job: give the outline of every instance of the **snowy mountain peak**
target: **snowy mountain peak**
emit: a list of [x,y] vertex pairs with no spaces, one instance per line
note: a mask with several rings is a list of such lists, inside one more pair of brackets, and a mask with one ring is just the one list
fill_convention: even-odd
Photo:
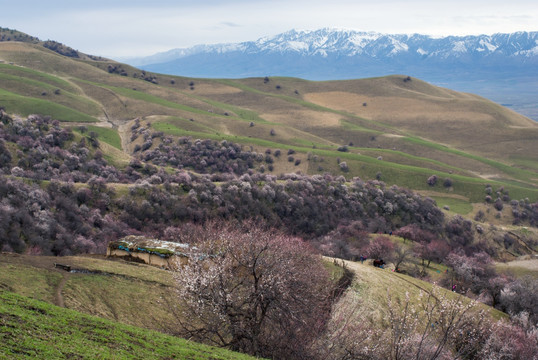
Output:
[[415,34],[410,35],[400,34],[383,34],[375,32],[367,32],[337,28],[325,28],[316,30],[299,30],[295,29],[270,37],[264,37],[254,41],[212,45],[199,45],[184,49],[176,49],[144,58],[134,59],[129,63],[139,66],[143,65],[163,63],[183,58],[205,54],[246,53],[244,54],[273,54],[281,56],[288,54],[294,54],[304,56],[322,56],[355,57],[359,56],[370,59],[393,58],[415,56],[419,59],[456,59],[466,56],[484,57],[493,55],[498,56],[534,58],[538,55],[538,32],[518,32],[510,34],[503,34],[468,36],[451,36],[438,38],[427,35]]

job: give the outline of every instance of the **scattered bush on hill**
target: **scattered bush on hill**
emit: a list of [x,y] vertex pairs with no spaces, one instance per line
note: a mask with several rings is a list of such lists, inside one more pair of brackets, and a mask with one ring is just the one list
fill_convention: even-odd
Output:
[[126,70],[120,65],[122,64],[109,64],[107,67],[108,74],[109,73],[114,74],[118,74],[122,76],[128,76],[128,74]]
[[433,186],[437,183],[437,179],[438,179],[437,175],[431,175],[429,178],[428,176],[427,183],[429,186]]
[[54,41],[48,40],[43,43],[44,47],[53,51],[61,55],[73,58],[79,58],[80,56],[79,52],[61,43]]

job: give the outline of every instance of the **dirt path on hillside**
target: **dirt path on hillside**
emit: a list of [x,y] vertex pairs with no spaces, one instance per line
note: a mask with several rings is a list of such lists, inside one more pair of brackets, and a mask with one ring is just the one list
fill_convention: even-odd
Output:
[[[129,156],[128,146],[130,141],[130,130],[127,124],[131,120],[121,120],[112,118],[107,112],[105,107],[101,107],[101,110],[104,114],[98,118],[100,122],[94,123],[87,123],[81,122],[76,125],[89,125],[107,128],[112,128],[117,130],[121,140],[121,145],[123,153],[124,152]],[[79,86],[74,82],[72,82],[66,79],[68,81],[79,90],[84,97],[93,102],[99,105],[99,102],[94,99],[85,92],[83,88]],[[125,104],[118,95],[111,91],[112,95],[117,98],[120,103],[125,106]]]
[[69,275],[67,273],[64,273],[61,280],[58,284],[55,291],[55,297],[54,304],[60,307],[65,307],[64,300],[62,293],[64,287],[66,282]]
[[123,122],[117,126],[117,130],[121,140],[121,145],[122,149],[125,153],[129,154],[130,133],[130,129],[128,125],[128,122]]
[[[373,265],[351,261],[334,258],[324,256],[323,258],[330,261],[335,261],[340,267],[342,263],[348,269],[354,273],[354,281],[359,282],[361,281],[357,274],[363,272],[369,267],[373,267]],[[385,271],[389,272],[392,276],[396,276],[399,279],[427,293],[431,291],[425,288],[424,288],[400,275],[400,273],[392,272],[388,269],[376,269],[380,271]]]

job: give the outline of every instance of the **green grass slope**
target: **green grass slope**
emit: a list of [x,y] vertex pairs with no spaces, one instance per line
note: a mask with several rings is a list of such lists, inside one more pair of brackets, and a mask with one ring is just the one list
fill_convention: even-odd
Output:
[[[0,259],[0,288],[88,314],[132,325],[165,332],[173,332],[175,327],[173,311],[174,283],[170,272],[143,264],[106,260],[102,257],[91,258],[87,257],[66,257],[58,258],[46,256],[34,256],[1,254]],[[54,267],[54,262],[60,262],[81,270],[81,272],[68,272]],[[140,314],[151,314],[147,316],[140,316]]]
[[[363,264],[356,262],[337,260],[337,262],[344,263],[347,268],[354,272],[354,279],[352,285],[346,294],[346,297],[354,298],[359,301],[362,307],[361,311],[366,318],[370,318],[379,319],[386,315],[388,308],[387,300],[389,295],[394,298],[404,299],[407,295],[412,299],[419,299],[421,291],[423,294],[431,292],[434,284],[386,269],[377,268],[366,262]],[[508,317],[504,313],[481,303],[477,303],[477,310],[482,309],[486,310],[492,319],[497,320]],[[439,288],[440,293],[448,299],[460,299],[466,303],[471,301],[469,298],[442,288]],[[432,264],[432,269],[439,265]]]
[[109,359],[231,359],[251,359],[249,356],[203,345],[157,332],[143,329],[83,314],[9,292],[0,290],[0,359],[64,359],[68,358]]

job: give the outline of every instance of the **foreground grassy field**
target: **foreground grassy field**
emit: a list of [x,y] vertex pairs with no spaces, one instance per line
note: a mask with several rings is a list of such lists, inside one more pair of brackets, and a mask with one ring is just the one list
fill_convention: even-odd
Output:
[[[141,358],[164,359],[172,358],[191,359],[240,359],[248,357],[200,345],[163,334],[173,332],[175,320],[170,306],[173,302],[174,284],[171,272],[146,265],[115,260],[107,260],[100,256],[86,257],[54,257],[4,254],[0,254],[0,358],[19,359],[42,358],[101,358],[106,359]],[[394,299],[403,299],[407,296],[413,301],[418,300],[421,292],[426,293],[432,290],[432,284],[386,269],[374,268],[372,264],[329,259],[325,264],[334,282],[343,276],[342,264],[353,273],[353,281],[350,287],[336,305],[334,316],[338,316],[340,310],[347,311],[350,303],[357,307],[352,313],[356,321],[374,321],[380,326],[386,326],[385,321],[388,309],[388,294]],[[503,313],[479,304],[477,309],[485,309],[490,317],[495,320],[507,317]],[[465,302],[471,300],[443,289],[439,289],[440,293],[448,299],[457,298]],[[441,276],[446,268],[432,263],[431,277]],[[54,262],[71,265],[75,272],[68,272],[54,267]],[[514,263],[517,268],[522,266]]]
[[210,347],[153,331],[146,330],[55,306],[42,301],[32,299],[10,292],[0,290],[0,359],[64,359],[68,358],[117,359],[251,359],[251,357],[221,349]]

